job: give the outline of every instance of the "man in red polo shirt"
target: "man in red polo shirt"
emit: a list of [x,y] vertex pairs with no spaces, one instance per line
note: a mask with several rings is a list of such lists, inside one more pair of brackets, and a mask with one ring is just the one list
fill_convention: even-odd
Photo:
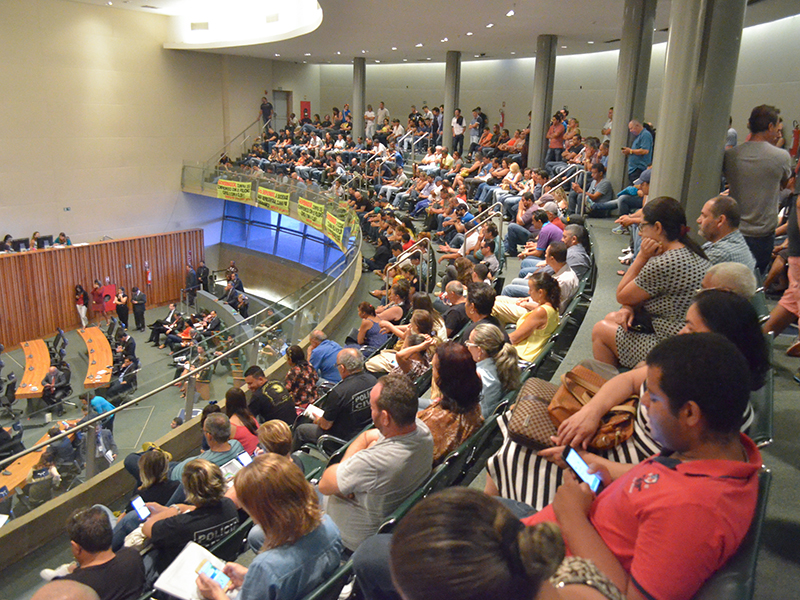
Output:
[[553,504],[522,521],[528,525],[544,521],[557,521],[571,554],[589,559],[620,588],[629,600],[643,599],[669,600],[693,597],[704,582],[736,552],[750,525],[756,508],[761,457],[753,442],[738,431],[750,390],[748,364],[731,342],[716,334],[704,333],[676,336],[658,345],[647,357],[646,393],[640,398],[649,415],[653,437],[663,446],[663,453],[637,465],[611,483],[607,470],[601,474],[610,484],[596,496],[585,483],[578,484],[574,477],[567,478],[556,494]]

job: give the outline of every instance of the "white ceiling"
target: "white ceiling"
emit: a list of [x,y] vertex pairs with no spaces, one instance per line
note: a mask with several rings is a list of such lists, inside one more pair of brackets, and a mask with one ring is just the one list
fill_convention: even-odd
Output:
[[[543,34],[558,34],[558,54],[573,54],[618,49],[624,0],[503,0],[496,4],[490,0],[471,0],[459,3],[447,0],[317,0],[323,11],[322,24],[313,32],[291,39],[264,44],[244,45],[207,51],[280,60],[327,64],[349,64],[355,56],[365,57],[368,63],[443,62],[448,49],[462,51],[462,60],[479,60],[534,56],[537,36]],[[746,18],[747,26],[771,21],[800,12],[797,0],[749,0]],[[113,0],[109,9],[126,9],[167,15],[186,14],[199,0]],[[666,42],[671,1],[660,0],[657,9],[654,42]],[[108,0],[69,0],[98,5],[108,5]],[[507,18],[506,13],[513,8],[514,15]]]

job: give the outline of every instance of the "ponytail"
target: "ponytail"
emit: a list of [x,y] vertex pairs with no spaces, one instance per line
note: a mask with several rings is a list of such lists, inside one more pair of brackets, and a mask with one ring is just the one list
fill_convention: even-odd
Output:
[[520,384],[520,371],[518,361],[518,354],[516,348],[509,343],[504,343],[501,348],[494,357],[495,365],[502,388],[506,392],[513,390],[518,389]]

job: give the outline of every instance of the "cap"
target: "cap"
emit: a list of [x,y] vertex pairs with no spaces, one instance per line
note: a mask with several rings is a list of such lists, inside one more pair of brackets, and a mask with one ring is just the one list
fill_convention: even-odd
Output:
[[650,183],[651,179],[651,173],[652,169],[647,169],[640,174],[639,178],[634,181],[634,185],[639,185],[642,183]]
[[559,213],[557,204],[553,201],[547,201],[543,206],[543,210],[546,212],[556,215],[560,214]]

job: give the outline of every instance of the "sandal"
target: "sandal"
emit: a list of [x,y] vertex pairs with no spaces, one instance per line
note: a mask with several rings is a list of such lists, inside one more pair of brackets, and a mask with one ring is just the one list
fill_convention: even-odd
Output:
[[619,270],[615,273],[619,276],[624,276],[626,272],[626,270],[621,270],[623,269]]

